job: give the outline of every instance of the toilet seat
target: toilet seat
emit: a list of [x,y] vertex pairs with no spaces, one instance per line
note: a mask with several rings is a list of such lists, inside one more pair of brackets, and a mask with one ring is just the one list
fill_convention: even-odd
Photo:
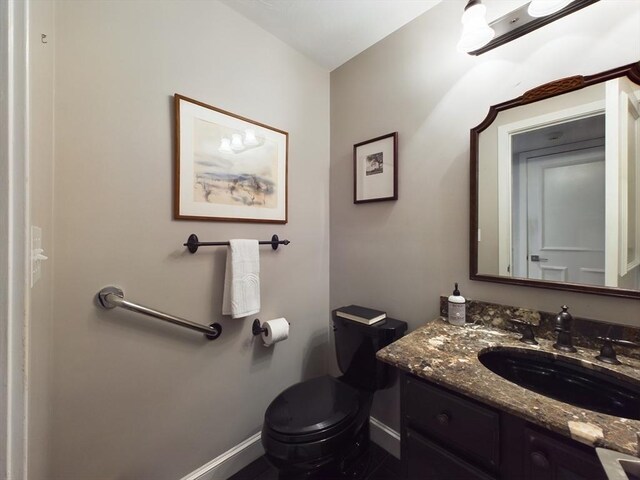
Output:
[[357,415],[360,408],[360,396],[357,390],[331,376],[322,376],[293,385],[284,391],[273,400],[266,411],[264,425],[268,435],[282,442],[292,443],[313,441],[318,437],[327,438],[337,434],[349,426]]

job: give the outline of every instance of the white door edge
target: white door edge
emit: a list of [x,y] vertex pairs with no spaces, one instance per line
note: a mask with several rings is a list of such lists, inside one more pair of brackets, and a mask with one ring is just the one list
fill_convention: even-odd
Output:
[[0,98],[0,174],[0,275],[6,287],[0,293],[0,353],[0,374],[4,380],[0,385],[0,478],[4,480],[22,479],[27,477],[26,466],[26,321],[27,309],[26,266],[27,214],[28,210],[27,183],[27,142],[26,129],[27,89],[27,3],[19,0],[0,1],[0,83],[2,90]]

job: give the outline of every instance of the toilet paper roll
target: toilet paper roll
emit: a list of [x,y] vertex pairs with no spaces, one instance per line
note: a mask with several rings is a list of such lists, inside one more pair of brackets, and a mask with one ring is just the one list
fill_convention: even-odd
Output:
[[276,343],[287,339],[289,334],[289,322],[283,317],[266,321],[261,326],[266,329],[261,335],[265,346],[270,346]]

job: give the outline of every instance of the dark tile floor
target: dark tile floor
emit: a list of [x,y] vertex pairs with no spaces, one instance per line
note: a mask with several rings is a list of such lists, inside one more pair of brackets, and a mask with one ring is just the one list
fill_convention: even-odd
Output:
[[[370,463],[366,474],[363,480],[402,480],[400,473],[400,464],[399,460],[377,445],[372,442],[370,452]],[[276,470],[268,463],[264,457],[261,457],[228,479],[229,480],[277,480],[278,476]]]

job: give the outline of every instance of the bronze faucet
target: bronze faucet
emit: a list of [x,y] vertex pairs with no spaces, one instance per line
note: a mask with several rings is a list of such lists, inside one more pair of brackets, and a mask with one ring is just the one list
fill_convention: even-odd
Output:
[[568,313],[568,307],[563,304],[562,310],[557,316],[556,318],[554,331],[558,333],[557,340],[553,347],[561,351],[570,353],[578,351],[572,344],[572,327],[573,319],[572,315]]

